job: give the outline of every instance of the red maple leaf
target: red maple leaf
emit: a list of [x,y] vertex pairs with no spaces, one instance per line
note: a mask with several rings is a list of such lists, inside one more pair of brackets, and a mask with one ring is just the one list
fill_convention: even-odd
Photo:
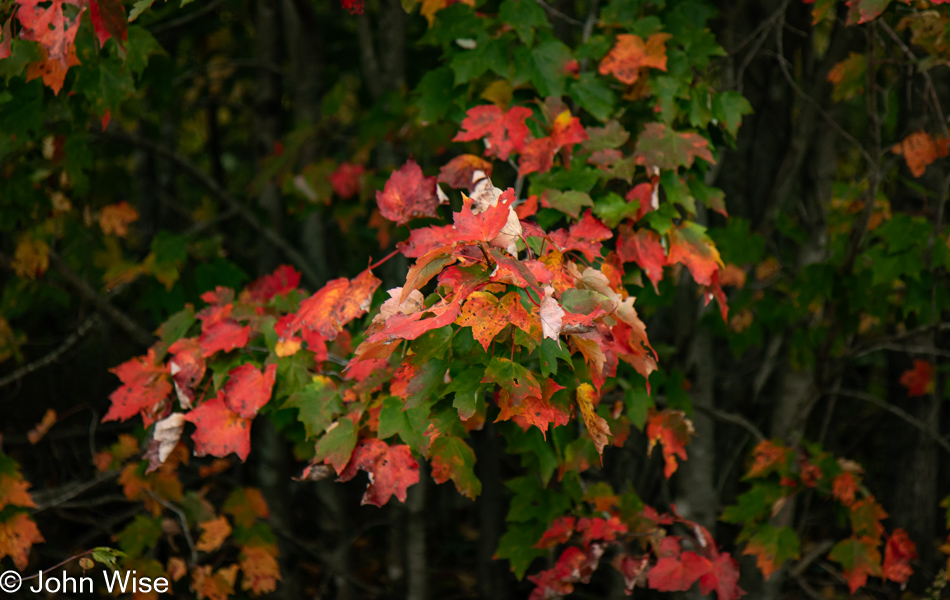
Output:
[[906,584],[913,572],[910,562],[916,560],[918,556],[915,545],[905,530],[899,528],[894,530],[886,544],[883,565],[883,578],[891,580],[901,584]]
[[352,15],[359,14],[363,14],[364,8],[364,0],[341,0],[341,4],[344,9],[348,11]]
[[647,183],[643,182],[633,187],[624,198],[629,202],[637,200],[639,205],[637,213],[633,220],[638,221],[644,217],[647,213],[655,209],[653,205],[653,196],[656,190],[656,182]]
[[557,147],[553,139],[549,135],[541,138],[533,140],[525,146],[519,160],[519,169],[518,173],[521,178],[532,173],[545,173],[550,170],[553,165],[553,159],[557,151]]
[[615,555],[612,565],[623,576],[625,587],[624,591],[627,596],[632,595],[635,586],[641,575],[647,567],[649,563],[649,555],[644,555],[635,557],[625,553]]
[[204,357],[208,357],[219,351],[228,352],[234,349],[245,347],[250,338],[250,327],[241,325],[234,320],[229,319],[216,322],[206,328],[204,323],[202,334],[198,337]]
[[301,329],[306,328],[319,334],[327,341],[334,340],[346,324],[366,313],[369,309],[373,294],[381,282],[367,269],[352,280],[341,278],[333,280],[310,297],[302,302],[298,311],[288,325],[283,336],[291,336]]
[[720,554],[716,551],[716,556],[708,562],[708,569],[699,579],[700,594],[707,595],[715,589],[718,600],[736,600],[746,593],[738,586],[739,572],[737,561],[727,553]]
[[617,540],[617,534],[622,534],[627,532],[627,528],[625,524],[621,522],[617,516],[612,516],[606,519],[600,517],[586,518],[581,518],[578,522],[576,528],[577,532],[581,534],[582,542],[586,546],[596,540],[611,541]]
[[224,387],[225,400],[228,407],[242,417],[252,419],[257,413],[270,399],[276,376],[277,363],[269,364],[262,373],[254,365],[247,363],[230,370],[228,380]]
[[[23,27],[19,37],[37,42],[46,50],[49,60],[59,61],[64,67],[67,63],[70,48],[73,44],[81,22],[81,16],[85,6],[83,0],[53,0],[48,7],[40,7],[41,0],[17,0],[19,6],[17,17]],[[71,20],[65,16],[64,3],[78,8],[78,13]]]
[[466,117],[461,124],[462,130],[454,137],[452,141],[472,141],[484,138],[486,145],[485,155],[494,156],[502,160],[507,160],[511,152],[521,152],[525,148],[530,132],[524,120],[532,115],[531,110],[525,107],[514,106],[505,113],[495,105],[481,105],[468,109]]
[[201,346],[197,338],[180,338],[169,347],[168,352],[173,356],[168,362],[169,371],[175,385],[176,393],[183,408],[190,409],[195,401],[195,393],[194,386],[201,381],[206,371],[206,367]]
[[437,249],[453,243],[456,239],[455,225],[433,226],[414,229],[410,232],[410,238],[397,244],[397,248],[408,258],[419,258]]
[[900,379],[900,383],[906,387],[908,391],[908,396],[912,397],[925,395],[934,391],[934,368],[929,362],[919,359],[915,359],[913,368],[903,373]]
[[510,210],[515,200],[513,188],[509,188],[501,194],[494,206],[490,205],[485,209],[477,214],[473,212],[473,200],[463,195],[463,206],[461,212],[453,214],[458,242],[490,242],[496,238],[508,222]]
[[679,557],[669,556],[660,558],[647,575],[649,587],[658,591],[670,592],[677,591],[688,591],[692,584],[709,571],[709,560],[691,551],[685,551]]
[[557,148],[570,148],[587,140],[588,136],[582,125],[577,117],[571,115],[570,110],[564,110],[555,119],[552,125],[551,137],[554,143]]
[[565,543],[570,539],[574,531],[576,520],[574,516],[562,516],[556,518],[542,536],[540,540],[534,545],[534,548],[544,549]]
[[492,172],[492,163],[473,154],[463,154],[452,159],[441,168],[438,178],[438,183],[447,183],[451,188],[472,190],[474,186],[473,176],[477,170],[483,172],[485,177],[490,177]]
[[417,163],[411,157],[399,170],[394,171],[388,180],[382,192],[377,191],[376,198],[381,215],[387,219],[401,225],[416,217],[438,217],[437,210],[439,203],[436,191],[436,176],[426,177]]
[[617,245],[617,253],[623,262],[632,262],[641,268],[653,284],[654,289],[658,291],[657,285],[663,276],[663,268],[667,261],[665,251],[662,246],[659,234],[649,229],[642,228],[635,232],[627,225],[621,225]]
[[561,229],[551,232],[549,239],[557,245],[562,252],[573,251],[581,252],[591,263],[601,256],[602,241],[612,238],[614,233],[598,219],[592,216],[591,211],[588,209],[577,223],[573,224],[568,231]]
[[[542,431],[542,435],[545,440],[549,425],[556,427],[568,424],[570,420],[570,412],[561,407],[551,403],[551,396],[558,391],[565,388],[556,383],[553,379],[548,378],[541,383],[541,397],[529,396],[524,400],[513,414],[512,419],[525,430],[533,425]],[[504,420],[500,414],[498,420]]]
[[381,507],[394,495],[403,503],[406,499],[407,488],[419,481],[419,466],[407,445],[390,446],[378,439],[362,439],[357,445],[350,460],[339,477],[337,481],[347,481],[353,478],[360,469],[370,474],[370,482],[363,496],[362,504],[371,504]]
[[723,265],[718,251],[706,234],[704,228],[692,222],[684,223],[671,229],[669,233],[670,250],[667,259],[667,265],[682,263],[687,267],[696,282],[701,285],[710,286],[714,284],[714,276]]
[[664,474],[668,479],[678,468],[677,458],[686,461],[687,457],[685,447],[694,431],[692,423],[682,411],[670,409],[659,411],[649,409],[646,431],[649,442],[647,453],[650,454],[657,442],[661,443],[665,465]]
[[195,454],[199,456],[209,455],[219,457],[224,457],[233,452],[244,462],[250,451],[250,441],[251,419],[242,417],[228,407],[225,398],[225,392],[222,388],[217,396],[205,401],[201,405],[185,414],[185,419],[196,425],[196,431],[191,435],[195,445]]
[[339,165],[334,172],[330,174],[328,178],[334,191],[340,198],[345,199],[351,198],[359,193],[362,186],[361,180],[366,168],[362,165],[343,162]]
[[140,413],[144,413],[157,404],[166,399],[172,390],[168,368],[156,359],[154,349],[149,349],[146,356],[134,358],[110,370],[119,377],[123,385],[109,396],[112,404],[102,421],[119,420],[124,421]]
[[265,302],[278,295],[285,294],[297,288],[300,282],[301,274],[295,270],[292,266],[286,265],[281,265],[272,273],[259,278],[247,286],[246,290],[253,301]]
[[128,19],[123,6],[121,0],[90,0],[90,16],[101,48],[110,37],[114,37],[120,45],[128,39]]
[[460,313],[461,307],[460,302],[456,297],[451,300],[442,300],[427,309],[408,315],[399,313],[387,320],[383,331],[366,340],[367,342],[378,341],[384,339],[398,339],[413,340],[430,330],[443,327],[454,322]]

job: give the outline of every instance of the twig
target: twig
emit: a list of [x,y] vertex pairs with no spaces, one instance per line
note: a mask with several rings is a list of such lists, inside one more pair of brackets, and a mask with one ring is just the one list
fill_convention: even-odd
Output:
[[872,21],[868,26],[866,34],[867,38],[866,77],[865,89],[866,107],[868,118],[868,134],[870,146],[870,159],[873,161],[868,164],[868,178],[869,182],[867,196],[857,229],[853,229],[846,257],[838,273],[845,274],[850,273],[856,258],[863,244],[874,208],[880,179],[881,135],[881,123],[877,102],[878,93],[877,88],[877,63],[875,49],[876,27],[876,21]]
[[68,558],[46,569],[41,570],[34,574],[20,579],[20,582],[26,581],[37,578],[41,575],[53,570],[74,560],[93,553],[95,549],[91,549]]
[[111,304],[103,297],[88,283],[71,269],[54,250],[50,250],[49,259],[51,267],[59,273],[70,287],[74,289],[82,298],[93,304],[97,311],[117,325],[139,344],[145,346],[151,346],[155,339],[153,335],[140,326],[128,315]]
[[924,433],[938,444],[946,451],[950,454],[950,444],[938,435],[924,423],[919,420],[902,409],[894,405],[880,399],[870,394],[854,390],[841,389],[837,391],[837,394],[861,400],[872,404],[890,412]]
[[789,573],[794,579],[802,576],[804,572],[812,563],[820,558],[834,546],[833,540],[824,540],[817,544],[797,563],[791,568]]
[[121,473],[117,470],[100,473],[90,480],[71,484],[48,490],[33,491],[32,496],[37,505],[36,512],[40,512],[51,508],[55,508],[101,483],[117,477]]
[[319,285],[322,281],[302,254],[279,235],[260,221],[253,212],[243,205],[211,177],[203,172],[182,156],[170,149],[146,139],[125,133],[106,131],[101,133],[92,133],[91,136],[123,142],[143,149],[170,162],[186,175],[204,187],[219,200],[223,202],[270,243],[282,251],[301,272],[311,285]]
[[82,322],[76,330],[70,335],[54,350],[42,358],[26,365],[0,379],[0,388],[4,387],[13,383],[35,371],[52,364],[57,361],[99,322],[99,314],[94,314]]
[[820,593],[818,593],[802,576],[798,575],[792,577],[798,586],[804,591],[807,596],[813,600],[826,600]]
[[761,442],[767,439],[765,435],[750,421],[741,415],[727,412],[711,407],[699,405],[694,405],[696,409],[707,414],[717,420],[734,424],[743,428]]
[[[924,70],[919,70],[926,82],[930,99],[933,104],[935,112],[939,120],[942,131],[944,137],[950,137],[947,126],[932,79],[928,71]],[[918,59],[911,49],[907,46],[887,23],[883,20],[876,21],[879,25],[898,46],[909,60],[916,65],[918,63]]]
[[185,539],[190,551],[190,562],[189,567],[194,567],[197,563],[197,553],[189,529],[188,521],[186,516],[182,510],[173,504],[158,496],[153,492],[147,488],[143,488],[146,493],[154,500],[169,510],[175,513],[179,518]]
[[813,106],[822,117],[843,137],[852,144],[856,146],[868,164],[870,168],[877,168],[877,163],[859,141],[844,129],[827,113],[817,100],[813,98],[798,86],[788,69],[787,61],[784,56],[782,33],[784,29],[784,13],[782,13],[779,24],[776,28],[776,35],[778,51],[776,55],[780,68],[786,81],[799,97]]
[[[598,11],[599,7],[599,0],[591,0],[586,21],[584,22],[582,36],[582,43],[586,44],[593,32],[593,29],[597,22]],[[588,59],[582,59],[586,62]]]
[[212,12],[221,4],[226,0],[213,0],[200,9],[174,19],[159,23],[149,28],[152,34],[159,34],[174,28],[180,27],[200,18],[206,14]]
[[566,22],[576,26],[583,27],[584,24],[580,21],[556,9],[543,0],[536,0],[537,3],[548,12]]
[[855,347],[849,353],[842,357],[845,360],[861,357],[882,349],[887,349],[888,346],[895,344],[904,340],[913,339],[929,333],[935,333],[941,331],[950,331],[950,323],[938,323],[921,327],[885,338],[866,345]]

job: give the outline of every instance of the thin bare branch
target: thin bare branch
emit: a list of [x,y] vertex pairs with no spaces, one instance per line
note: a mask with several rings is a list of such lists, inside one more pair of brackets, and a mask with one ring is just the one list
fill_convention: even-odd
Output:
[[929,437],[939,445],[950,454],[950,443],[938,435],[924,423],[912,415],[900,408],[883,400],[882,400],[871,394],[854,390],[841,389],[837,391],[838,395],[849,397],[867,402],[886,410],[897,416]]
[[83,481],[67,484],[51,489],[32,491],[33,500],[37,505],[36,513],[58,507],[88,490],[101,483],[114,479],[119,476],[120,471],[115,470],[100,473],[88,481]]
[[554,16],[568,23],[579,27],[583,27],[584,23],[556,9],[543,0],[536,0],[537,3],[544,9]]
[[694,405],[695,409],[705,413],[719,421],[731,423],[742,427],[758,440],[763,441],[767,439],[765,435],[750,421],[741,415],[720,410],[713,407],[698,405]]
[[190,558],[189,567],[194,567],[197,563],[197,554],[193,540],[189,530],[188,520],[183,511],[178,507],[157,495],[147,488],[143,488],[146,493],[154,500],[177,515],[180,521],[184,536],[190,552]]
[[824,109],[819,102],[804,91],[795,81],[788,68],[787,61],[784,56],[782,33],[784,29],[784,14],[783,12],[775,28],[778,51],[775,55],[783,75],[789,85],[800,98],[813,106],[816,110],[832,127],[841,136],[858,149],[870,168],[877,168],[877,163],[861,142],[845,130]]
[[54,251],[50,249],[49,256],[50,265],[80,297],[92,304],[98,312],[114,323],[125,332],[137,343],[143,346],[150,346],[155,342],[155,337],[137,323],[128,315],[111,304],[106,298],[101,295],[87,282],[70,268],[60,256]]
[[[929,72],[925,70],[919,70],[926,83],[929,97],[939,121],[943,136],[950,137],[950,132],[948,132],[947,124],[931,77]],[[881,19],[876,21],[889,37],[897,44],[908,59],[915,65],[920,61],[913,52],[884,20]]]
[[0,388],[7,386],[19,380],[33,372],[55,363],[67,352],[99,322],[99,314],[94,314],[83,321],[76,330],[71,334],[54,350],[42,358],[23,366],[10,374],[0,379]]

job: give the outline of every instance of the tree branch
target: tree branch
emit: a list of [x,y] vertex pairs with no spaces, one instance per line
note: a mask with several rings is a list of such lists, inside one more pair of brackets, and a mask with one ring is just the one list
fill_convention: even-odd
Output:
[[205,188],[220,201],[225,204],[276,248],[280,249],[301,272],[311,285],[317,286],[321,284],[321,279],[309,264],[302,254],[270,228],[265,225],[255,216],[253,212],[243,205],[212,178],[176,152],[152,141],[125,133],[107,131],[100,133],[91,133],[94,137],[118,141],[141,148],[170,162],[186,175]]
[[581,21],[569,16],[548,4],[545,0],[536,0],[537,3],[544,9],[554,16],[570,24],[581,27],[584,25]]
[[49,255],[50,265],[80,297],[93,304],[97,311],[121,328],[138,344],[148,347],[154,343],[155,337],[139,325],[129,316],[111,304],[88,283],[71,269],[54,250],[50,250]]
[[119,476],[120,470],[113,470],[104,472],[98,474],[90,480],[78,482],[61,486],[57,488],[37,491],[32,492],[32,496],[37,506],[36,512],[40,512],[48,509],[57,507],[80,495],[86,491],[94,487],[100,483],[113,479]]
[[950,443],[938,435],[924,423],[919,420],[902,409],[894,405],[880,399],[870,394],[854,390],[841,389],[836,392],[839,395],[845,396],[864,401],[875,405],[894,414],[912,426],[918,429],[929,437],[939,445],[950,454]]
[[23,366],[15,371],[0,379],[0,388],[4,387],[13,383],[35,371],[54,363],[94,327],[99,321],[99,315],[96,314],[89,317],[81,323],[79,327],[71,334],[54,350],[42,358]]
[[720,410],[713,407],[700,405],[694,405],[695,409],[705,413],[719,421],[735,424],[743,428],[761,442],[767,439],[765,435],[750,421],[741,415]]
[[182,510],[173,504],[162,498],[147,488],[142,489],[154,500],[177,515],[180,521],[183,532],[183,534],[190,551],[190,556],[189,567],[194,567],[197,563],[197,553],[189,529],[188,521],[186,516]]

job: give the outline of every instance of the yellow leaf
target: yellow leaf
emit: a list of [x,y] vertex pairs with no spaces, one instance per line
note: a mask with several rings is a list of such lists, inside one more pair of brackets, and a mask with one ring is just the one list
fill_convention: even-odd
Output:
[[24,237],[20,241],[16,248],[12,265],[18,277],[32,279],[43,274],[49,268],[49,247],[43,240],[33,240],[28,237]]
[[231,533],[232,529],[226,517],[221,514],[218,518],[200,523],[202,533],[196,545],[196,550],[207,552],[212,552],[221,547],[225,540]]
[[608,443],[607,437],[611,435],[607,421],[595,413],[593,402],[597,393],[591,385],[585,383],[578,386],[576,400],[581,413],[582,418],[587,428],[591,438],[598,452],[602,457],[603,449]]

